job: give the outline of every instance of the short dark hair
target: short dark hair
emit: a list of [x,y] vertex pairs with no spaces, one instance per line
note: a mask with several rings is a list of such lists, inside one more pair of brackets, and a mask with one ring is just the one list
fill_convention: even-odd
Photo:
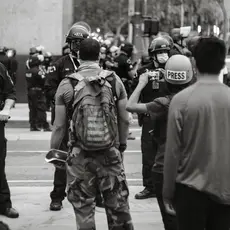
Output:
[[1,221],[0,222],[0,230],[10,230],[9,226],[5,223]]
[[95,61],[99,59],[100,47],[100,45],[98,41],[94,39],[90,38],[85,38],[81,43],[79,52],[79,56],[81,60],[84,60]]
[[220,72],[223,68],[225,64],[226,54],[226,47],[224,41],[223,41],[216,37],[201,37],[195,47],[194,54],[194,56],[196,63],[197,68],[200,73],[205,74],[203,73],[210,74],[219,74]]
[[175,94],[181,91],[191,85],[191,81],[185,84],[179,85],[177,85],[166,82],[166,86],[168,93],[173,94]]

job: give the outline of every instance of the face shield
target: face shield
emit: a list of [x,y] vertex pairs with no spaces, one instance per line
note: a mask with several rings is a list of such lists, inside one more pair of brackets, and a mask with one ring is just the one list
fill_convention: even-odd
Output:
[[73,55],[77,56],[78,52],[80,48],[80,45],[83,39],[73,39],[75,40],[71,40],[70,45],[70,49],[73,54]]

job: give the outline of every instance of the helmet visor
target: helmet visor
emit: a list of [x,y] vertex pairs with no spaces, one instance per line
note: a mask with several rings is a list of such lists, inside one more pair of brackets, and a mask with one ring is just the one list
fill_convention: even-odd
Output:
[[71,40],[70,45],[70,50],[76,53],[77,52],[79,51],[81,42],[84,40],[82,39],[73,39],[75,40]]

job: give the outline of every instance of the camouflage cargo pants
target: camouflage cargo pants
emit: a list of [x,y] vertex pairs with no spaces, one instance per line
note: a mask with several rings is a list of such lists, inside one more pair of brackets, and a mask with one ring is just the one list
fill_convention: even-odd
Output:
[[72,160],[72,166],[67,165],[67,196],[74,209],[78,230],[96,230],[95,219],[95,199],[98,187],[103,195],[109,230],[134,230],[130,214],[128,199],[129,192],[126,180],[120,152],[115,148],[112,148],[106,152],[90,154],[80,150],[81,149],[75,149],[76,155]]

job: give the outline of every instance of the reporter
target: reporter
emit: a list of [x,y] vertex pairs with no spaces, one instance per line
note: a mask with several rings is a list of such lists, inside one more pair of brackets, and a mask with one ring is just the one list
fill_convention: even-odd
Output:
[[166,202],[165,206],[164,204],[162,195],[163,181],[163,176],[164,158],[166,138],[167,121],[168,111],[169,105],[174,95],[185,88],[189,85],[192,79],[193,75],[192,66],[190,60],[186,57],[182,55],[173,55],[167,62],[165,68],[165,82],[169,92],[165,96],[156,98],[152,102],[146,103],[138,103],[141,92],[148,83],[154,76],[158,72],[152,72],[150,78],[150,72],[148,71],[144,73],[140,76],[138,85],[131,96],[127,104],[127,110],[130,112],[145,113],[149,113],[153,117],[154,117],[152,126],[153,128],[153,132],[154,140],[157,144],[157,152],[154,164],[152,168],[152,177],[156,192],[156,196],[161,213],[164,225],[166,230],[176,230],[177,228],[175,215],[175,212],[170,205]]

